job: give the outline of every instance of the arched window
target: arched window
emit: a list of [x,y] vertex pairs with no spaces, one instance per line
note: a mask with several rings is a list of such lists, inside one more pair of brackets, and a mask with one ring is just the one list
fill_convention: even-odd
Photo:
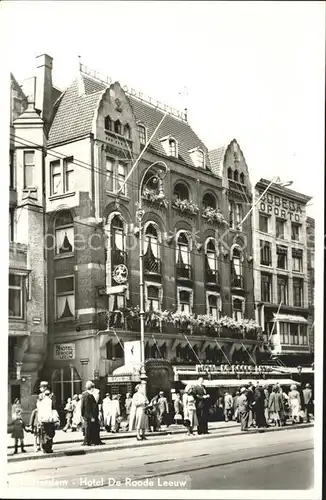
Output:
[[231,167],[229,167],[227,172],[228,178],[228,179],[232,179],[233,177],[233,173]]
[[160,255],[159,240],[159,236],[156,225],[150,223],[146,228],[145,232],[144,243],[144,264],[145,270],[150,272],[157,273],[161,273],[160,264]]
[[241,250],[236,247],[233,250],[232,254],[231,263],[231,274],[232,286],[242,288],[243,286],[243,269],[242,264],[243,256]]
[[188,236],[187,236],[185,232],[180,232],[178,238],[177,237],[176,254],[177,276],[179,278],[191,279],[191,267],[190,262],[191,264],[190,255],[190,240]]
[[173,193],[175,197],[181,200],[189,200],[189,191],[186,185],[180,182],[176,184],[174,188],[174,193]]
[[169,152],[170,156],[177,157],[177,144],[175,139],[171,138],[169,140]]
[[61,211],[57,216],[55,220],[55,251],[56,255],[71,253],[74,251],[74,228],[72,214],[68,211]]
[[140,143],[142,146],[146,145],[146,129],[144,125],[139,124],[137,128],[138,128],[139,137]]
[[209,193],[206,193],[203,198],[203,207],[204,209],[209,207],[211,208],[216,209],[216,199],[213,194]]
[[235,170],[234,173],[234,181],[238,182],[239,178],[239,175],[237,170]]
[[112,131],[112,121],[109,115],[105,117],[104,126],[105,130],[110,131]]
[[124,135],[127,139],[131,139],[131,129],[129,125],[130,124],[126,124],[124,127]]
[[240,183],[242,184],[246,183],[244,181],[245,178],[244,173],[240,173]]
[[56,406],[58,407],[66,403],[68,398],[72,398],[76,394],[80,394],[82,390],[82,382],[79,374],[74,366],[68,366],[70,367],[61,368],[54,371],[52,375],[52,389],[55,396]]
[[206,242],[205,257],[205,279],[206,283],[219,284],[218,261],[218,257],[217,246],[216,242],[212,237]]
[[112,252],[111,256],[112,260],[112,270],[117,265],[122,264],[126,264],[125,238],[124,225],[123,221],[120,215],[116,214],[113,218],[111,222],[111,246]]
[[122,135],[122,126],[120,121],[118,120],[117,119],[114,123],[114,132],[117,134]]

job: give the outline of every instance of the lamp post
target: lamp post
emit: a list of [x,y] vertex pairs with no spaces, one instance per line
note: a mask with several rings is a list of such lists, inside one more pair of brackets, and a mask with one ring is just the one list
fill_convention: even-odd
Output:
[[158,189],[157,200],[163,200],[165,196],[163,189],[163,179],[168,171],[167,165],[162,161],[157,161],[152,164],[145,170],[139,187],[136,217],[138,221],[139,239],[139,263],[140,281],[139,285],[140,295],[140,325],[141,347],[141,360],[140,377],[144,393],[146,396],[147,378],[145,367],[145,334],[144,330],[145,326],[145,321],[144,314],[145,316],[144,299],[144,256],[143,247],[144,238],[142,221],[146,211],[143,209],[142,196],[143,182],[148,172],[154,167],[160,165],[161,168],[157,169],[156,173],[147,179],[146,184],[151,180],[158,184]]

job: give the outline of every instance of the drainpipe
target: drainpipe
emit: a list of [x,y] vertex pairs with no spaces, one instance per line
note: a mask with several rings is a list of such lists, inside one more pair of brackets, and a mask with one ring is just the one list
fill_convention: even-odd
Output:
[[90,152],[91,154],[91,197],[92,201],[91,208],[91,216],[95,218],[95,167],[94,148],[95,142],[93,133],[90,134],[91,148]]

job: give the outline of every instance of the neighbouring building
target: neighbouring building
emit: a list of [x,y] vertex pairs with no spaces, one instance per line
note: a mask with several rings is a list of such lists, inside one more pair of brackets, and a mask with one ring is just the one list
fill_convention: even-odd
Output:
[[[311,198],[286,187],[273,183],[255,209],[254,240],[255,295],[257,320],[263,329],[265,340],[269,343],[272,354],[280,359],[282,364],[291,367],[310,366],[313,360],[309,342],[311,300],[312,294],[310,290],[311,284],[310,271],[313,242],[310,243],[311,248],[308,252],[307,237],[307,221],[306,206]],[[269,181],[261,178],[255,187],[255,200],[257,200],[269,185]]]
[[307,217],[306,222],[307,250],[307,262],[308,284],[308,306],[309,310],[308,319],[309,326],[308,327],[308,340],[310,349],[313,354],[314,352],[315,339],[314,334],[314,310],[315,278],[315,220],[311,217]]

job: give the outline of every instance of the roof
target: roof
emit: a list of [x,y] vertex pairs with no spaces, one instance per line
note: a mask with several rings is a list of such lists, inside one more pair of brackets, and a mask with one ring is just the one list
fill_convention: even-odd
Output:
[[[54,145],[64,141],[72,140],[91,132],[94,115],[96,113],[99,100],[104,90],[109,87],[103,82],[95,80],[87,75],[80,73],[79,77],[81,81],[77,79],[70,86],[62,95],[56,105],[55,116],[49,134],[49,145]],[[207,148],[192,129],[188,123],[169,115],[167,115],[151,144],[150,148],[160,154],[165,155],[165,151],[159,139],[171,134],[178,142],[179,160],[183,161],[189,164],[194,164],[188,152],[188,151],[198,147],[202,149],[207,155],[206,167],[210,168],[210,165]],[[143,101],[139,100],[133,96],[126,94],[135,115],[136,122],[142,122],[147,129],[147,137],[150,137],[161,120],[164,113],[160,110]],[[79,86],[82,82],[85,91],[84,95],[79,95]]]
[[[288,196],[306,203],[312,199],[312,197],[293,190],[286,187],[283,187],[278,185],[274,183],[269,187],[269,191],[275,192],[284,196]],[[268,179],[261,178],[256,184],[255,188],[262,187],[266,187],[270,184],[271,180],[266,180]]]
[[225,154],[229,145],[229,143],[208,152],[210,160],[211,168],[215,175],[222,176],[223,174],[223,165]]

